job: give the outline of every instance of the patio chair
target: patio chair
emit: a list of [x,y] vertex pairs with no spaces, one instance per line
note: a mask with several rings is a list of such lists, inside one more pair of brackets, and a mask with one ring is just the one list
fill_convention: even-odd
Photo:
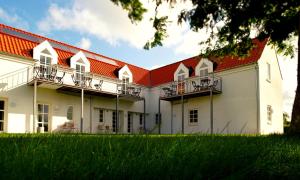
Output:
[[58,83],[63,84],[63,79],[65,75],[65,72],[63,72],[62,76],[56,76],[56,79]]
[[94,84],[94,85],[96,89],[101,91],[102,89],[103,80],[99,80],[99,83],[98,84]]
[[200,91],[201,86],[195,83],[197,82],[193,81],[192,82],[192,86],[194,87],[194,91]]

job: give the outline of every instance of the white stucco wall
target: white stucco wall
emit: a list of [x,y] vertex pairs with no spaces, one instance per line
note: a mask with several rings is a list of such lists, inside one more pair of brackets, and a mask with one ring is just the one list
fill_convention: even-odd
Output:
[[[240,133],[245,134],[252,133],[257,133],[257,112],[256,75],[255,64],[218,73],[216,73],[217,76],[222,77],[222,93],[218,95],[214,95],[213,104],[214,102],[214,133]],[[210,100],[209,96],[203,96],[205,97],[191,98],[184,101],[184,129],[185,133],[198,133],[196,132],[206,133],[210,133]],[[173,101],[173,105],[171,108],[171,102],[161,101],[162,124],[161,129],[162,133],[181,133],[181,101]],[[150,98],[151,104],[150,110],[153,114],[150,119],[153,121],[152,126],[153,128],[155,121],[155,115],[158,111],[158,104],[159,86],[151,89],[152,93],[152,97]],[[189,124],[188,114],[191,109],[198,109],[198,123],[193,125]],[[171,128],[171,123],[172,125],[172,131]]]
[[[264,51],[258,63],[259,65],[259,69],[260,91],[260,133],[264,134],[275,133],[283,133],[283,124],[282,91],[282,79],[280,69],[275,52],[276,51],[269,46],[266,46]],[[272,123],[268,122],[267,117],[267,105],[271,105],[273,110],[272,117]],[[267,67],[267,63],[269,63],[271,67],[271,80],[269,81],[267,80],[268,74]]]

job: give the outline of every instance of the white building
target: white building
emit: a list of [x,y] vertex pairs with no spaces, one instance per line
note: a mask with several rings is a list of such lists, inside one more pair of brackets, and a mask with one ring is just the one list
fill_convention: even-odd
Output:
[[283,133],[282,100],[282,78],[275,50],[266,45],[266,41],[253,40],[256,46],[251,52],[250,56],[243,59],[236,57],[225,57],[221,59],[207,59],[199,57],[195,57],[178,62],[153,70],[148,70],[114,59],[14,28],[0,24],[0,131],[11,133],[40,132],[55,132],[122,133],[136,133],[141,132],[170,134],[181,133],[217,133],[258,134]]

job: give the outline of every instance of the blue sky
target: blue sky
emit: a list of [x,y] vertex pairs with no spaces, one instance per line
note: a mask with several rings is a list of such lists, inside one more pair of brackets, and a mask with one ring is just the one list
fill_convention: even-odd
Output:
[[[165,4],[160,9],[160,15],[168,15],[170,21],[168,31],[169,36],[165,41],[163,47],[158,47],[147,51],[142,48],[145,43],[153,36],[153,29],[149,20],[154,14],[154,5],[152,1],[146,0],[141,0],[146,8],[150,9],[145,15],[143,21],[137,24],[132,24],[128,18],[126,12],[121,8],[111,3],[110,0],[7,0],[0,0],[0,23],[16,27],[76,46],[139,66],[149,69],[167,64],[197,55],[201,48],[198,43],[207,36],[206,30],[202,30],[197,33],[190,31],[187,24],[177,25],[177,16],[182,8],[191,8],[192,6],[188,0],[186,3],[179,3],[175,8],[171,9]],[[284,81],[283,83],[284,111],[290,113],[292,107],[296,85],[296,77],[297,57],[291,59],[284,57],[279,58]]]

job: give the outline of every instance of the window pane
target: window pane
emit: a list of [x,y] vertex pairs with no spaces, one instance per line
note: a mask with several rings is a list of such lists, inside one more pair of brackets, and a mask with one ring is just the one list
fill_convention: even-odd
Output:
[[38,113],[41,113],[42,111],[42,107],[44,107],[40,104],[38,104]]
[[67,119],[69,120],[73,120],[73,106],[69,106],[68,110],[67,111]]
[[0,110],[4,110],[4,101],[0,101]]
[[3,121],[4,119],[4,111],[0,111],[0,121]]
[[85,71],[85,66],[81,66],[81,72],[84,73]]
[[48,122],[48,114],[44,114],[44,122]]
[[48,124],[44,124],[44,132],[48,132]]
[[50,57],[46,57],[46,65],[50,65],[51,63],[51,58]]
[[76,64],[76,71],[79,72],[80,72],[80,65]]
[[44,113],[48,113],[49,111],[49,105],[44,105]]
[[39,114],[38,117],[38,122],[42,122],[43,118],[43,115]]
[[45,56],[42,56],[41,54],[40,59],[40,64],[45,64]]

